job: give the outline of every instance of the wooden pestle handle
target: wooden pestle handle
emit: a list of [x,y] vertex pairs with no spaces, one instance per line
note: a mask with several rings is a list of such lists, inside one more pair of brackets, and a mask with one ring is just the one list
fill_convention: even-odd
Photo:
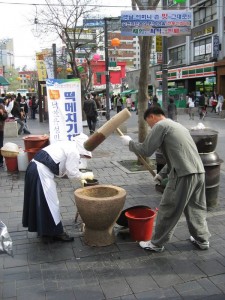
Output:
[[[136,155],[141,162],[152,175],[154,178],[156,175],[156,173],[154,171],[144,158],[139,154],[135,152]],[[120,129],[118,127],[116,130],[119,135],[122,136],[124,135]]]

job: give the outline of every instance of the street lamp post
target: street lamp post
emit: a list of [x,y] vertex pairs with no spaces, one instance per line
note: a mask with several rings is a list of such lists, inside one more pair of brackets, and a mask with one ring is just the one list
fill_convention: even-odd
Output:
[[108,18],[104,18],[104,30],[105,48],[105,69],[106,87],[106,119],[109,120],[110,118],[110,96],[109,92],[110,88],[110,80],[109,65],[108,46],[108,21],[119,21],[120,19],[120,17],[110,17]]
[[[168,41],[166,36],[163,36],[162,39],[162,78],[162,106],[165,112],[166,113],[167,113],[168,99],[168,61],[167,63],[168,58],[167,55]],[[166,9],[167,7],[167,0],[163,0],[163,9]]]
[[109,65],[108,48],[108,26],[107,21],[111,19],[109,18],[104,18],[104,30],[105,48],[105,69],[106,87],[106,119],[109,120],[110,118],[110,102],[109,104],[110,98],[109,92],[110,82]]

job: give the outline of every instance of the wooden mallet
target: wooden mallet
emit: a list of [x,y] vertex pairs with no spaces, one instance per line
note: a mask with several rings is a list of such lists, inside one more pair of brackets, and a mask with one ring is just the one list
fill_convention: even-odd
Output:
[[[140,161],[152,175],[154,178],[156,175],[156,174],[152,168],[141,155],[135,152],[134,152]],[[120,129],[118,127],[116,130],[119,135],[122,136],[124,135]]]

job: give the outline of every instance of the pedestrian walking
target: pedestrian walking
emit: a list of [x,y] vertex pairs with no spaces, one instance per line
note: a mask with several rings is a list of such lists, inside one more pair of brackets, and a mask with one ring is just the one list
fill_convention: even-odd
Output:
[[211,112],[215,112],[216,114],[217,100],[216,98],[212,98],[211,102],[211,106],[212,106]]
[[38,104],[35,96],[32,96],[31,103],[31,117],[32,119],[36,119],[36,117],[35,114],[36,116],[36,111],[38,107]]
[[222,111],[223,104],[224,102],[224,98],[222,94],[219,94],[218,97],[218,104],[217,102],[216,110],[217,114],[220,114]]
[[160,203],[156,221],[154,234],[151,241],[141,241],[139,246],[145,249],[158,252],[162,252],[166,243],[171,239],[175,228],[182,214],[184,213],[190,234],[190,241],[203,251],[209,249],[209,240],[210,234],[208,230],[206,218],[207,210],[206,206],[205,185],[205,172],[204,167],[196,146],[192,138],[188,129],[178,123],[166,118],[163,110],[158,107],[151,107],[145,111],[144,118],[152,130],[150,132],[143,143],[134,142],[129,136],[122,136],[123,143],[129,146],[129,150],[139,154],[145,157],[149,157],[159,148],[166,160],[166,164],[154,178],[157,181],[161,182],[163,178],[168,178],[168,182],[165,189]]
[[[0,150],[3,146],[4,138],[4,132],[5,120],[7,119],[8,115],[3,104],[0,104]],[[1,150],[0,153],[0,168],[4,167],[3,166],[3,156],[1,154]]]
[[126,107],[130,112],[131,110],[132,102],[131,95],[127,95],[126,98]]
[[98,113],[97,110],[97,106],[95,101],[91,96],[91,94],[88,94],[86,99],[84,101],[83,109],[86,115],[88,125],[90,133],[91,134],[93,134],[95,131],[97,120]]
[[24,118],[23,109],[21,110],[20,106],[18,101],[14,101],[13,103],[13,107],[11,111],[11,113],[15,119],[15,120],[20,126],[20,128],[18,130],[18,135],[19,135],[23,134],[21,133],[30,134],[30,132],[27,127],[24,121]]
[[200,119],[204,119],[204,118],[206,114],[205,98],[204,94],[202,91],[201,94],[199,98],[199,117]]
[[177,121],[177,108],[175,102],[174,104],[174,99],[171,97],[170,96],[169,103],[167,108],[168,114],[168,118],[173,119],[171,120]]
[[188,107],[189,119],[192,120],[190,119],[194,120],[195,106],[195,104],[193,96],[191,94],[188,96],[188,100],[187,103]]
[[122,109],[123,105],[123,101],[121,96],[120,95],[119,93],[116,98],[116,102],[117,112],[118,114]]

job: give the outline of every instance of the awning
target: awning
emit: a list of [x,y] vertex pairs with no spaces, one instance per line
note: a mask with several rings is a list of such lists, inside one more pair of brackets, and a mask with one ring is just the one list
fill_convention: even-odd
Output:
[[[205,77],[216,76],[215,62],[209,62],[211,63],[207,63],[198,65],[190,65],[186,67],[184,67],[173,69],[168,69],[168,81],[172,81],[185,79],[196,78]],[[158,71],[157,73],[156,71],[156,78],[158,81],[162,81],[162,71]]]
[[132,89],[130,90],[126,90],[120,93],[120,95],[124,95],[133,94],[138,92],[138,90],[134,90]]
[[2,76],[0,76],[0,86],[7,86],[11,84]]

